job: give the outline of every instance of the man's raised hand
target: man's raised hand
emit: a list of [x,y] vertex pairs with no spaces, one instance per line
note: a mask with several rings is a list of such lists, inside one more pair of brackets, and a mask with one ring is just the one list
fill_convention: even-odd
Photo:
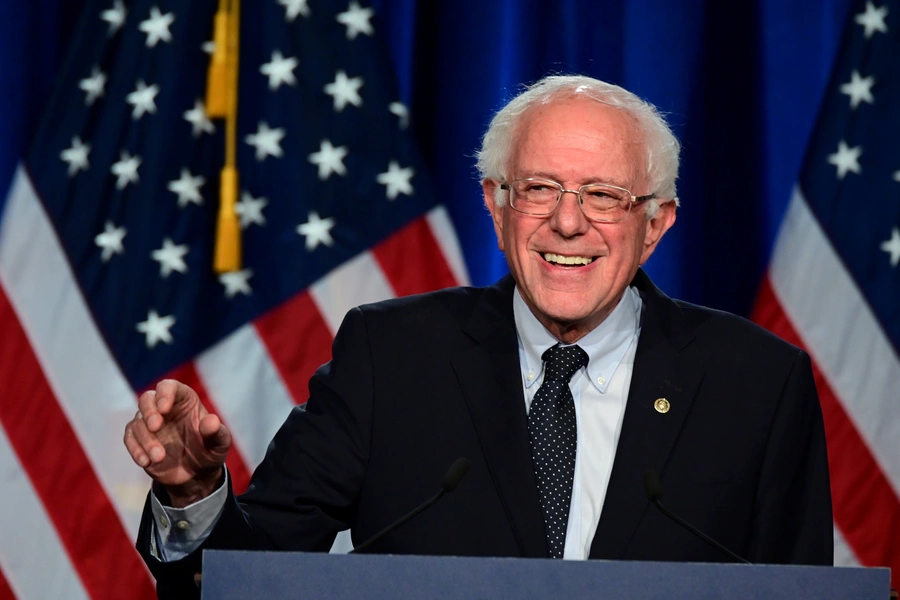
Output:
[[137,415],[125,426],[124,442],[135,463],[142,467],[155,481],[164,486],[169,495],[172,506],[182,507],[206,497],[216,489],[233,438],[217,416],[209,413],[202,404],[196,392],[182,383],[172,380],[163,380],[154,389],[143,393],[139,398]]

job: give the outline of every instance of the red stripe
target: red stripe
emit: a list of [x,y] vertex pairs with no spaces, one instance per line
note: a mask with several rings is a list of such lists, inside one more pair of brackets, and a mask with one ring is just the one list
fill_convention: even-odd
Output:
[[424,216],[407,225],[396,233],[373,248],[372,252],[376,258],[397,296],[404,296],[458,285],[445,256]]
[[308,292],[303,292],[257,319],[254,323],[260,338],[265,346],[277,371],[284,382],[295,402],[302,403],[308,399],[308,382],[316,369],[331,358],[330,350],[332,339],[332,335]]
[[16,597],[4,575],[1,569],[0,571],[0,600],[16,600]]
[[[211,397],[196,370],[193,362],[189,362],[177,368],[170,373],[167,378],[175,379],[193,388],[199,396],[204,406],[210,413],[219,414]],[[251,472],[243,458],[243,456],[235,439],[227,457],[226,462],[235,494],[239,494],[246,490],[249,483]],[[223,420],[223,422],[227,428],[229,424]]]
[[53,524],[89,595],[93,598],[155,598],[154,585],[120,520],[82,450],[78,439],[53,394],[23,330],[4,292],[0,288],[0,329],[3,333],[3,342],[0,346],[0,380],[4,381],[5,400],[0,403],[0,419],[8,435],[10,442]]
[[[828,450],[835,523],[861,563],[867,566],[887,566],[892,569],[892,587],[900,587],[900,546],[895,534],[900,530],[900,501],[828,382],[824,373],[813,363],[815,379],[823,412]],[[788,319],[773,291],[770,280],[767,276],[762,284],[752,319],[791,343],[804,348],[800,337]]]

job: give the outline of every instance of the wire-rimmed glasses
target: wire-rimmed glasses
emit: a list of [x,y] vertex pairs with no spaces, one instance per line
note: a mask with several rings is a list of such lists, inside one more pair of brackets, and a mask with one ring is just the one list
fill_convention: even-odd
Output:
[[633,205],[658,197],[654,194],[635,196],[628,190],[620,187],[602,183],[592,183],[581,186],[576,190],[565,189],[559,182],[535,178],[523,178],[499,185],[501,189],[510,191],[509,205],[516,211],[534,216],[549,216],[554,212],[564,193],[574,193],[578,198],[581,209],[586,218],[592,221],[609,223],[621,221],[627,217]]

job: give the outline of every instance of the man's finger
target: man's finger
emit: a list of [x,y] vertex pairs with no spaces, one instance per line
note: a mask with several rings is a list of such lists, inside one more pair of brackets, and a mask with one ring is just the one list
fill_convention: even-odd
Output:
[[165,450],[155,435],[149,429],[139,413],[135,418],[126,425],[124,442],[135,463],[142,467],[147,468],[151,463],[160,463],[165,457]]
[[175,380],[167,379],[159,382],[156,387],[156,397],[157,409],[161,415],[166,416],[174,412],[179,412],[185,409],[189,410],[194,407],[195,403],[200,406],[201,413],[205,412],[204,411],[197,395],[189,386]]
[[132,428],[132,422],[129,422],[126,426],[123,441],[127,449],[133,460],[138,466],[145,467],[150,464],[149,458],[135,438]]
[[157,392],[154,390],[148,390],[141,394],[138,400],[138,411],[137,418],[145,423],[148,427],[153,426],[153,430],[157,431],[162,424],[162,418],[159,414]]
[[229,431],[215,414],[208,414],[199,422],[199,431],[204,440],[204,444],[208,450],[217,453],[223,454],[227,452],[231,445],[232,441],[231,435]]

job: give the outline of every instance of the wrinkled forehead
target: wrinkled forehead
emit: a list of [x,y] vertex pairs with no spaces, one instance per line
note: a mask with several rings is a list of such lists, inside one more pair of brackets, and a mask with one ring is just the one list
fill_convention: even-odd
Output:
[[574,95],[550,100],[531,107],[521,116],[511,138],[510,164],[507,169],[511,176],[521,175],[521,169],[546,171],[550,174],[560,169],[559,176],[570,175],[579,180],[600,179],[613,183],[635,186],[643,182],[647,175],[647,152],[643,131],[634,115],[623,109],[587,97]]

